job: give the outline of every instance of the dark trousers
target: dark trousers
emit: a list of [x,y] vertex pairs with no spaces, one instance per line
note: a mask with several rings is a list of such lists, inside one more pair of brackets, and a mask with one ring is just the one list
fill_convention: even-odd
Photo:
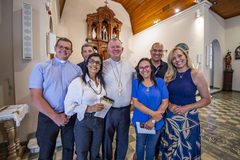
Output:
[[104,130],[104,119],[95,117],[94,116],[95,113],[85,113],[84,118],[84,119],[80,121],[77,119],[75,124],[74,131],[77,156],[77,160],[87,160],[88,152],[90,152],[90,159],[93,160],[101,160],[99,152],[102,141]]
[[106,160],[112,160],[112,146],[114,134],[116,131],[116,147],[114,159],[117,160],[124,160],[127,152],[128,146],[129,129],[130,121],[130,105],[125,107],[119,108],[115,108],[111,107],[107,114],[105,118],[105,129],[103,141],[103,159]]
[[55,124],[50,118],[40,112],[38,116],[38,125],[36,133],[37,142],[40,149],[39,156],[39,160],[52,160],[56,144],[56,140],[59,133],[59,130],[61,130],[61,134],[62,146],[63,150],[62,151],[62,160],[72,160],[73,158],[74,144],[74,138],[73,129],[76,118],[76,114],[70,118],[70,120],[67,125],[60,127]]

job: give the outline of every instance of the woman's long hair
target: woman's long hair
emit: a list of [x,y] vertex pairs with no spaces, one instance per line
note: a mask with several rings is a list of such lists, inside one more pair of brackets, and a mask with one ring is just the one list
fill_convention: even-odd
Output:
[[144,58],[140,59],[140,60],[137,65],[136,67],[138,82],[138,87],[141,81],[142,83],[144,80],[144,79],[141,75],[139,71],[139,65],[142,61],[146,61],[150,63],[151,69],[150,81],[151,80],[152,80],[156,86],[157,88],[158,86],[156,80],[155,75],[153,71],[154,69],[153,65],[150,60],[149,58]]
[[96,72],[96,79],[97,77],[100,81],[100,85],[102,85],[105,89],[105,82],[102,75],[103,61],[101,57],[98,53],[93,53],[90,55],[89,56],[86,63],[87,63],[85,70],[82,76],[82,79],[85,84],[87,84],[85,77],[87,73],[89,77],[89,71],[87,66],[89,62],[89,59],[92,57],[99,57],[101,62],[100,70],[99,70],[97,74]]
[[173,48],[170,52],[168,56],[168,69],[166,74],[165,79],[166,84],[170,83],[172,81],[176,78],[177,69],[172,63],[172,58],[174,51],[179,50],[185,55],[187,61],[186,65],[191,69],[194,69],[192,65],[192,62],[190,58],[187,53],[183,49],[179,47],[174,47],[176,48]]

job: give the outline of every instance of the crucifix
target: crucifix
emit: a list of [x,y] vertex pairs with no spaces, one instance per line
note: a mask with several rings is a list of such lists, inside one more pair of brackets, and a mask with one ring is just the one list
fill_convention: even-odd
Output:
[[107,5],[104,6],[108,7],[108,1],[106,0],[103,2]]
[[119,96],[121,96],[121,92],[122,90],[119,86],[119,89],[115,90],[119,92]]

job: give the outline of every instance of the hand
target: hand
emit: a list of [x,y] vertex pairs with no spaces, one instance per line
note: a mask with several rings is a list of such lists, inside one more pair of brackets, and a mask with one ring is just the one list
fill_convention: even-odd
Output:
[[155,123],[152,123],[152,119],[150,119],[145,123],[144,128],[150,130],[155,126]]
[[100,110],[104,109],[104,104],[100,103],[96,103],[95,105],[91,106],[89,107],[91,107],[91,111],[93,112],[102,111]]
[[169,110],[175,114],[177,108],[181,106],[179,106],[171,103],[169,103],[169,107],[168,105]]
[[162,114],[165,112],[161,111],[156,111],[152,114],[152,118],[157,122],[159,121],[163,118]]
[[69,120],[66,115],[65,113],[59,113],[61,114],[56,114],[56,115],[52,120],[60,127],[61,126],[65,126],[69,121]]
[[187,112],[187,111],[186,107],[182,106],[180,106],[176,108],[173,113],[179,115],[181,115]]

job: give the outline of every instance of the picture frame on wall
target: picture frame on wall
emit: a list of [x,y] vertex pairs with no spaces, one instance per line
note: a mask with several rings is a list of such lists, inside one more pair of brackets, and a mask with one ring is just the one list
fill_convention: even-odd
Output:
[[235,59],[240,59],[240,46],[238,46],[235,51]]

